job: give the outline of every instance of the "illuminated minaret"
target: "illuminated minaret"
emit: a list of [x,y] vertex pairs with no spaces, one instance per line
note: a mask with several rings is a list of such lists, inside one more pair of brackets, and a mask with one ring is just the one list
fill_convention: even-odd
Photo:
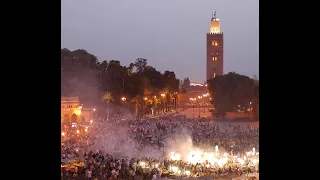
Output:
[[219,75],[223,75],[223,34],[220,30],[220,21],[217,17],[215,12],[213,13],[210,25],[210,30],[208,34],[207,32],[207,45],[206,72],[206,76],[207,80]]

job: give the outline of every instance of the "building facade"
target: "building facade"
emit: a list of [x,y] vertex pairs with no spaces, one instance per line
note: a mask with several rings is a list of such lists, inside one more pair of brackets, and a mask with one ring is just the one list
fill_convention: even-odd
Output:
[[62,124],[66,125],[70,125],[72,123],[77,123],[81,121],[85,122],[89,122],[91,120],[92,114],[95,110],[96,109],[90,108],[82,108],[82,105],[81,105],[78,97],[61,97],[61,120]]
[[212,17],[210,24],[210,30],[208,34],[207,32],[207,37],[206,54],[207,52],[206,61],[206,76],[207,80],[219,75],[223,75],[223,34],[220,30],[220,21],[216,16],[216,12],[215,12]]

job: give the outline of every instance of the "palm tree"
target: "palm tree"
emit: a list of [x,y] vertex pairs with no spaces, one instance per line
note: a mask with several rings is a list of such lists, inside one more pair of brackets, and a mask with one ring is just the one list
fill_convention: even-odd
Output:
[[107,102],[108,106],[107,111],[107,122],[109,119],[109,107],[110,101],[114,101],[113,96],[112,98],[112,93],[108,91],[107,91],[103,97],[102,95],[102,100]]
[[131,101],[131,103],[133,103],[135,107],[135,117],[138,117],[139,113],[139,108],[140,100],[140,96],[138,95],[134,97]]

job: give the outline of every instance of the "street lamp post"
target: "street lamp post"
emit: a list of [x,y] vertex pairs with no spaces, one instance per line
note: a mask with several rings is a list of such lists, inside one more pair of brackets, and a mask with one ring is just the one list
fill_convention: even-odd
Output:
[[[203,97],[206,97],[210,94],[206,93],[208,94],[203,94]],[[204,114],[205,112],[206,106],[207,106],[205,102],[204,107]]]
[[142,105],[142,117],[145,117],[145,113],[144,109],[145,107],[145,103],[146,103],[148,99],[149,98],[145,97]]
[[194,108],[195,106],[194,101],[197,99],[195,98],[190,98],[191,103],[192,101],[193,114],[193,121],[194,119]]
[[155,95],[153,101],[151,108],[151,114],[153,117],[156,113],[156,110],[155,108],[156,104],[155,106],[156,100],[157,97]]
[[199,116],[198,117],[200,118],[201,105],[200,104],[200,99],[202,99],[202,96],[198,96],[199,102]]
[[125,107],[126,99],[127,101],[126,97],[123,96],[121,99],[121,100]]
[[163,94],[162,92],[161,96],[163,99],[162,103],[163,107],[162,113],[163,111],[164,113],[165,105],[164,100],[165,96],[164,92]]
[[193,108],[193,121],[194,119],[194,106],[195,108],[194,102],[192,106]]

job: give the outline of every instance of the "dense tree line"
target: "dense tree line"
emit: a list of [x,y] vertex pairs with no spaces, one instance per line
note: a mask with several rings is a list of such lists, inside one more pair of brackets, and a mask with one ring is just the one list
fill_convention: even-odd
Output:
[[[164,109],[168,110],[170,106],[172,99],[176,97],[176,93],[179,88],[179,81],[176,77],[175,73],[171,71],[166,71],[162,73],[153,67],[148,65],[146,59],[140,58],[136,59],[135,62],[129,64],[129,66],[125,66],[121,65],[119,60],[99,61],[95,55],[89,53],[85,50],[79,49],[80,50],[71,51],[67,49],[61,49],[61,92],[62,96],[78,96],[82,102],[91,103],[96,103],[101,102],[101,99],[108,103],[118,104],[123,103],[132,104],[136,107],[135,110],[137,114],[145,113],[151,109],[151,107],[158,112],[159,110],[159,104],[163,104]],[[124,102],[122,96],[126,98]]]
[[254,98],[252,103],[253,107],[253,115],[255,120],[259,120],[259,84],[257,81],[254,86]]
[[217,76],[214,78],[208,80],[208,88],[212,98],[212,102],[216,108],[216,112],[229,112],[234,110],[240,107],[246,109],[252,107],[255,119],[259,118],[258,114],[259,98],[259,85],[255,83],[254,79],[252,79],[246,76],[234,73],[233,71],[229,73],[221,76]]

